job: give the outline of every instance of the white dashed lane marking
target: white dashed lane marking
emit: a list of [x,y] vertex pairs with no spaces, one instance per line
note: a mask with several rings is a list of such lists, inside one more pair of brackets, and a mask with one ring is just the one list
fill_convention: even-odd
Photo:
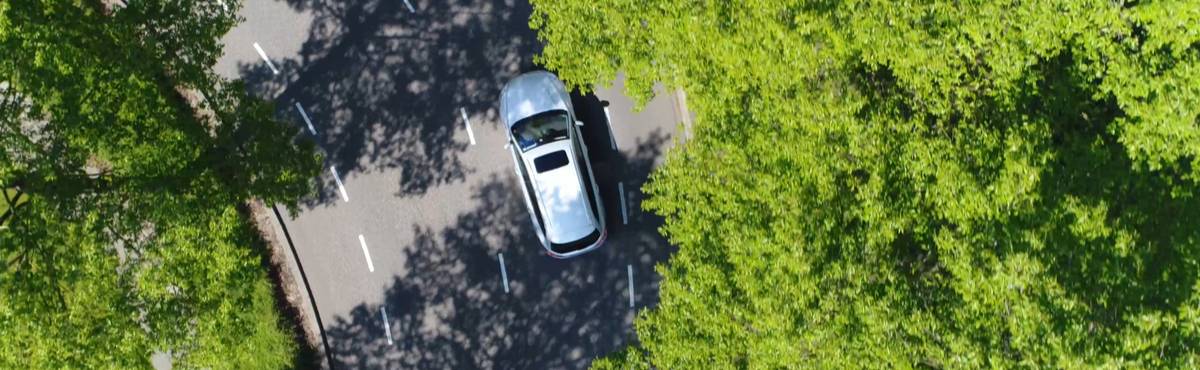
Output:
[[368,248],[365,242],[364,236],[361,233],[358,237],[360,244],[370,272],[374,272],[373,264]]
[[306,124],[309,130],[312,135],[316,136],[317,134],[313,125],[310,118],[299,102],[295,103],[295,107],[298,111],[302,117]]
[[469,138],[471,145],[475,145],[476,141],[471,126],[468,116],[464,108],[460,108],[460,112],[464,122]]
[[628,225],[626,198],[625,193],[624,186],[623,182],[619,182],[619,200],[621,207],[622,214],[623,224]]
[[262,59],[267,63],[268,67],[272,70],[273,74],[279,74],[279,70],[275,66],[260,45],[254,41],[253,46]]
[[509,293],[509,286],[508,281],[504,259],[502,253],[498,254],[500,269],[501,269],[503,286],[506,294]]
[[339,175],[336,170],[335,166],[331,166],[330,169],[337,185],[340,193],[345,203],[349,201],[347,192]]
[[385,329],[387,337],[387,341],[388,345],[393,345],[393,338],[392,333],[390,329],[390,323],[386,311],[386,307],[382,306],[380,308]]
[[633,271],[631,263],[630,265],[627,265],[628,283],[629,293],[629,307],[634,309],[635,303],[634,290],[633,275]]
[[410,12],[415,13],[415,9],[414,8],[411,4],[409,0],[404,0],[404,2],[407,7],[410,11]]

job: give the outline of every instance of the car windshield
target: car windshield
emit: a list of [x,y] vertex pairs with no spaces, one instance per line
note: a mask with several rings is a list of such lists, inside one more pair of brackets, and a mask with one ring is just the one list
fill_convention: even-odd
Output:
[[568,114],[564,111],[552,111],[532,116],[522,120],[512,127],[512,133],[518,145],[522,151],[527,151],[541,144],[547,143],[567,138],[568,132]]

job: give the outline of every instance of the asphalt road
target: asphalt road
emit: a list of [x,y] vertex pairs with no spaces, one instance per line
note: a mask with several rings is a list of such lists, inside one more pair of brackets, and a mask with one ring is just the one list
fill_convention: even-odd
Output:
[[[285,221],[306,271],[338,368],[503,369],[580,368],[632,340],[635,311],[656,304],[659,279],[652,268],[673,250],[656,231],[662,220],[640,209],[641,188],[653,168],[661,164],[683,117],[674,94],[665,94],[635,114],[632,102],[620,94],[621,84],[573,99],[585,123],[585,135],[608,212],[609,240],[600,250],[572,260],[556,260],[542,254],[522,201],[498,113],[498,94],[505,81],[533,68],[532,57],[542,48],[528,25],[530,6],[523,1],[485,0],[434,1],[410,0],[412,12],[403,0],[248,0],[240,14],[246,21],[224,38],[226,56],[217,65],[218,74],[245,80],[250,91],[276,102],[280,116],[294,122],[315,139],[327,157],[318,195],[302,201],[300,214]],[[300,104],[312,123],[311,131],[294,104]],[[607,101],[611,125],[607,121],[603,101]]]

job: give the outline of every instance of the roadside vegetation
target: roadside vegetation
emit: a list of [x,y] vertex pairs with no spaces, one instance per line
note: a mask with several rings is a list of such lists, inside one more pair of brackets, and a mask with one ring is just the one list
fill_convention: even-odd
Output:
[[[271,105],[248,96],[241,84],[216,77],[210,70],[221,52],[218,40],[235,24],[236,1],[226,0],[228,11],[217,1],[137,0],[108,11],[103,0],[14,0],[0,2],[0,167],[0,189],[21,191],[21,201],[10,204],[0,237],[0,368],[147,368],[153,352],[169,352],[177,368],[265,369],[291,367],[298,346],[278,312],[255,232],[241,207],[248,198],[290,204],[310,190],[320,162],[311,144],[294,142],[296,128],[274,120]],[[186,94],[206,97],[188,105]]]
[[659,305],[638,314],[636,344],[593,363],[598,369],[837,368],[935,368],[1040,367],[1193,368],[1200,365],[1200,60],[1200,1],[991,1],[935,2],[746,0],[737,2],[534,0],[533,26],[547,45],[539,61],[571,83],[584,88],[612,81],[618,71],[625,72],[630,95],[647,100],[656,81],[685,90],[697,117],[692,138],[659,169],[645,189],[651,196],[644,207],[666,218],[662,231],[680,250],[657,269],[663,277]]

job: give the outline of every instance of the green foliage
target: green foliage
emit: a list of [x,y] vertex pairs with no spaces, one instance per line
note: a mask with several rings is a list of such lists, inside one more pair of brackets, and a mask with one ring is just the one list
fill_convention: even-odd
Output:
[[532,25],[547,44],[540,61],[578,87],[609,82],[619,70],[626,72],[630,95],[646,100],[655,81],[685,89],[697,117],[693,136],[652,176],[645,207],[667,218],[662,232],[681,249],[657,270],[662,274],[661,303],[637,319],[638,345],[597,362],[596,368],[702,368],[915,367],[1190,368],[1200,364],[1200,162],[1200,1],[1122,3],[1063,0],[1029,2],[747,1],[740,2],[535,0]]
[[3,198],[0,202],[0,227],[2,227],[11,216],[10,210],[14,208],[18,207],[26,201],[23,194],[16,189],[8,188],[2,188],[2,193]]
[[[278,368],[290,366],[296,349],[290,333],[282,327],[263,262],[261,241],[237,206],[252,197],[295,207],[295,200],[309,190],[321,163],[311,143],[295,143],[296,127],[274,120],[271,105],[247,95],[240,83],[222,80],[210,71],[220,52],[219,38],[237,21],[216,2],[172,0],[133,1],[107,15],[100,0],[42,1],[0,1],[0,91],[0,184],[24,193],[0,230],[0,253],[5,264],[0,277],[0,368],[145,368],[153,351],[170,351],[178,368]],[[205,97],[194,110],[177,91],[180,87],[199,92]]]

